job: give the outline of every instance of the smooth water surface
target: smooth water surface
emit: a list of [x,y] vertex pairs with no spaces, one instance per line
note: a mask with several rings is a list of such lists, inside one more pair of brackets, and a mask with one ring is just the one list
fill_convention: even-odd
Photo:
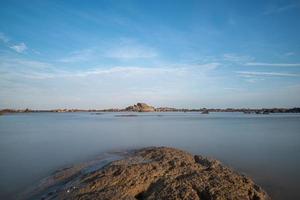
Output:
[[17,195],[47,176],[56,169],[75,163],[91,159],[98,154],[115,149],[132,148],[148,146],[169,146],[181,148],[195,154],[200,154],[213,157],[237,170],[250,176],[268,192],[273,199],[300,199],[300,170],[300,114],[294,114],[246,115],[241,113],[212,113],[208,115],[196,113],[139,113],[127,117],[122,113],[105,113],[101,114],[89,113],[25,113],[21,114],[11,114],[0,116],[0,199],[15,199]]

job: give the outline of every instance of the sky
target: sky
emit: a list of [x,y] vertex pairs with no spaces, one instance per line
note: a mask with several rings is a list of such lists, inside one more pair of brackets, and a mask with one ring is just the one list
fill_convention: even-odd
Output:
[[152,1],[140,0],[92,0],[88,1],[34,0],[30,1],[0,0],[0,108],[20,108],[43,109],[66,108],[98,109],[115,107],[120,108],[139,102],[144,102],[154,106],[162,106],[192,108],[223,108],[300,107],[300,1],[269,1],[259,0],[255,1],[187,0],[183,1],[169,0]]

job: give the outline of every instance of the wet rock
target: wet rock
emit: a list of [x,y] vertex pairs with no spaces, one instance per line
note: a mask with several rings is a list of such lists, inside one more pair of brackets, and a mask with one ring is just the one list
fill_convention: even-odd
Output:
[[269,198],[265,191],[249,178],[239,174],[224,166],[218,161],[200,156],[194,156],[186,152],[177,149],[164,147],[151,147],[137,150],[128,156],[118,161],[114,161],[100,169],[84,175],[74,183],[71,187],[77,189],[60,190],[53,199],[91,199],[116,200],[120,199],[133,200],[152,200],[159,199],[170,200],[185,199],[208,200],[234,199],[239,200],[265,200]]

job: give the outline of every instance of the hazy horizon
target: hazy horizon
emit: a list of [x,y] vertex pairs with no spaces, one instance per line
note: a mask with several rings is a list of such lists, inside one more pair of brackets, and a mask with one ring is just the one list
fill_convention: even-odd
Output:
[[23,108],[38,109],[73,108],[88,109],[123,108],[141,101],[157,107],[164,106],[180,108],[245,108],[300,107],[300,5],[299,1],[156,1],[90,1],[86,3],[82,1],[30,1],[2,1],[0,11],[0,108],[25,109]]
[[[266,107],[261,106],[253,107],[239,107],[235,106],[221,107],[219,106],[213,107],[195,106],[197,107],[185,106],[180,106],[182,107],[167,105],[156,105],[150,104],[146,102],[147,105],[152,106],[155,108],[166,108],[185,109],[232,109],[285,109],[300,108],[296,106],[284,107],[285,106],[279,107],[270,107],[272,106]],[[144,102],[135,102],[137,103],[127,104],[122,106],[122,105],[119,106],[117,105],[113,107],[72,107],[68,106],[62,107],[51,107],[47,108],[29,107],[19,107],[11,108],[13,107],[0,108],[1,109],[8,109],[23,110],[27,109],[32,110],[48,110],[65,109],[69,109],[88,110],[96,110],[115,109],[125,109],[126,107],[134,105],[138,103],[146,103]]]

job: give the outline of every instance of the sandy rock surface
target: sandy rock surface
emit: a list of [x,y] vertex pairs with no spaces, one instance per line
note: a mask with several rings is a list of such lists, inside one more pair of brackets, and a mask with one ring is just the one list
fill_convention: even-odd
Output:
[[115,200],[123,199],[128,200],[175,200],[184,199],[207,200],[235,199],[238,200],[260,200],[269,199],[268,195],[248,177],[239,174],[221,164],[220,162],[200,156],[194,156],[186,152],[177,149],[164,147],[153,147],[137,150],[132,152],[120,160],[110,162],[102,168],[85,173],[73,173],[59,172],[61,174],[69,174],[62,185],[63,175],[59,176],[60,187],[52,187],[56,190],[42,196],[42,199],[92,199]]

